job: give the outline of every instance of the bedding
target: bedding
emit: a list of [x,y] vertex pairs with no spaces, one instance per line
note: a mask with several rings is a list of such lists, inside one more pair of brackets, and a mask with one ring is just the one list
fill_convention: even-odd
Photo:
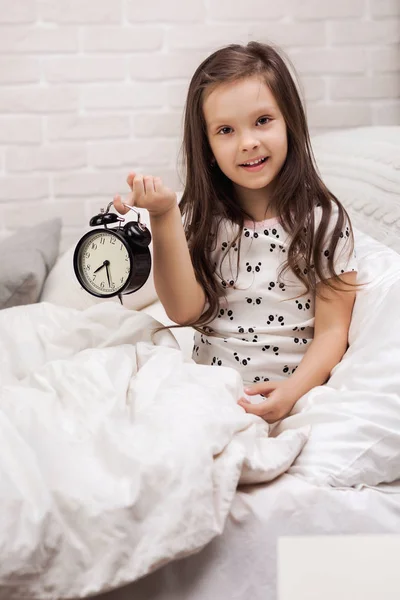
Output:
[[[351,535],[400,534],[400,485],[388,484],[372,489],[368,487],[341,489],[315,485],[295,475],[286,473],[273,482],[263,485],[240,486],[233,501],[222,535],[215,538],[198,553],[173,562],[137,582],[114,591],[97,596],[96,600],[281,600],[276,588],[278,560],[277,551],[278,540],[285,536],[310,535]],[[381,565],[376,564],[377,574]],[[325,600],[322,595],[318,600]],[[382,597],[377,593],[376,598]]]
[[243,391],[239,375],[232,369],[205,367],[185,360],[168,330],[151,336],[157,321],[114,303],[99,304],[83,311],[41,303],[0,311],[0,433],[2,441],[0,473],[2,508],[0,518],[0,596],[3,600],[81,598],[132,582],[171,560],[198,551],[222,531],[239,483],[270,482],[288,469],[307,441],[308,428],[268,437],[269,426],[255,415],[247,415],[236,403]]
[[352,320],[349,349],[327,384],[313,389],[301,399],[290,416],[272,429],[258,417],[244,413],[236,403],[243,386],[235,369],[198,365],[183,356],[169,330],[150,335],[157,323],[147,315],[131,311],[115,303],[98,304],[83,311],[42,303],[0,311],[1,419],[3,450],[1,461],[2,496],[0,582],[7,598],[81,598],[132,582],[175,559],[197,552],[223,532],[228,514],[232,517],[237,486],[272,481],[285,472],[316,488],[362,489],[400,480],[400,381],[397,307],[400,300],[400,255],[356,230],[359,279],[366,287],[358,294]]

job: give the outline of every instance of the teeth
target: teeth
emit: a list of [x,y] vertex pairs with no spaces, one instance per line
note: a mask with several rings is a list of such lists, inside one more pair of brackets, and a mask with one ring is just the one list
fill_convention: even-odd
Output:
[[256,165],[260,163],[265,159],[262,158],[256,161],[246,163],[242,163],[246,166],[251,166]]

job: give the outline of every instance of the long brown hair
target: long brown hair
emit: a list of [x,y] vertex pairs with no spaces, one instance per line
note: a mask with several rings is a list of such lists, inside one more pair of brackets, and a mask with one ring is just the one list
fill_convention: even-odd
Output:
[[[191,325],[197,329],[203,327],[216,316],[223,291],[214,276],[215,265],[211,262],[210,253],[213,246],[214,224],[225,217],[239,226],[238,240],[243,230],[244,220],[248,216],[237,201],[232,183],[213,162],[213,156],[208,140],[203,109],[204,95],[217,85],[257,75],[263,79],[273,94],[286,123],[288,148],[286,160],[276,179],[272,201],[274,209],[279,216],[283,227],[291,238],[286,261],[282,267],[279,276],[289,268],[305,286],[305,293],[317,293],[317,275],[321,280],[325,279],[322,268],[323,243],[331,215],[332,203],[337,204],[338,218],[329,244],[328,272],[335,282],[342,281],[334,269],[334,253],[344,224],[348,218],[349,230],[349,247],[352,252],[354,245],[353,233],[348,215],[339,201],[327,188],[318,174],[311,146],[306,117],[300,96],[288,67],[278,51],[272,46],[252,41],[245,46],[233,44],[218,50],[205,59],[195,72],[190,83],[185,108],[183,142],[182,146],[186,180],[185,187],[180,206],[191,257],[196,276],[204,290],[209,305],[200,319]],[[321,205],[322,217],[319,226],[315,228],[314,209],[316,205]],[[338,289],[329,282],[330,287]]]

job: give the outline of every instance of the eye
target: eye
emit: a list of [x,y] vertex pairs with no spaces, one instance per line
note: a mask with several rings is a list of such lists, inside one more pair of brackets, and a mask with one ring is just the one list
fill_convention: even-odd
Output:
[[218,131],[218,135],[219,134],[225,135],[228,134],[232,132],[232,128],[227,126],[223,127]]
[[266,116],[262,116],[257,120],[256,124],[265,125],[271,120],[270,118]]

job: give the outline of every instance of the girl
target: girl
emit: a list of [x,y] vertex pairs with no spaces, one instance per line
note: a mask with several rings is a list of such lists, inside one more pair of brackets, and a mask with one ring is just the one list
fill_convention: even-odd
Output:
[[[284,61],[273,47],[251,41],[247,46],[231,45],[214,52],[196,70],[189,87],[185,111],[184,134],[184,155],[186,167],[186,187],[179,207],[174,192],[164,186],[158,177],[129,174],[128,183],[132,191],[125,203],[148,209],[153,237],[154,282],[159,297],[170,319],[180,325],[192,325],[195,329],[193,357],[198,363],[233,367],[239,370],[244,381],[246,397],[237,400],[246,412],[257,414],[272,424],[290,413],[298,399],[313,387],[326,383],[332,369],[341,359],[347,348],[349,327],[355,296],[356,268],[352,230],[346,211],[321,180],[314,165],[305,113],[296,86]],[[127,212],[119,195],[114,198],[115,208],[123,214]],[[258,398],[256,404],[248,401],[251,396]]]

